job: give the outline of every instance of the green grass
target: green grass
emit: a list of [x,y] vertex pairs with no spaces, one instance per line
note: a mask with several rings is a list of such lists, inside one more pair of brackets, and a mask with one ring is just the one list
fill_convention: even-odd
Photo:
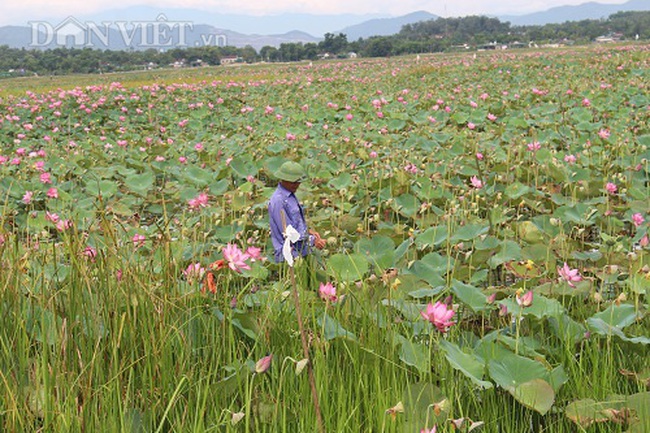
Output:
[[[0,423],[5,431],[243,431],[247,424],[250,431],[289,432],[314,430],[315,420],[306,372],[296,376],[294,362],[302,358],[293,305],[281,292],[288,287],[266,288],[242,299],[254,306],[247,315],[227,307],[235,282],[221,286],[217,297],[198,293],[198,287],[183,287],[172,277],[175,265],[164,260],[124,260],[131,252],[119,250],[90,262],[71,255],[67,278],[60,284],[47,282],[49,257],[76,248],[73,235],[58,245],[40,245],[38,250],[22,248],[13,238],[1,248],[6,271],[0,277],[2,292],[0,332],[1,399]],[[564,404],[580,396],[603,399],[612,394],[627,395],[643,391],[643,387],[621,376],[619,369],[641,369],[647,360],[647,351],[630,352],[614,341],[593,338],[576,346],[552,337],[545,340],[544,352],[553,354],[551,363],[564,365],[569,380],[558,396],[557,410],[543,417],[516,403],[506,392],[498,388],[481,391],[448,364],[436,344],[428,347],[432,371],[424,373],[400,362],[397,347],[385,342],[390,329],[402,326],[391,309],[372,302],[370,289],[364,286],[339,305],[328,308],[328,314],[356,333],[356,341],[338,338],[328,341],[318,320],[323,306],[310,288],[300,287],[307,327],[312,334],[312,360],[327,431],[403,432],[413,414],[389,415],[386,410],[409,399],[408,394],[419,384],[427,384],[449,400],[443,416],[485,421],[485,432],[572,432],[577,430],[560,410]],[[251,365],[269,352],[273,354],[273,367],[265,374],[252,374]],[[248,338],[232,322],[237,317],[251,321],[244,326],[257,337]],[[249,418],[232,427],[231,415],[243,411]],[[621,431],[608,424],[587,431]],[[453,329],[448,339],[457,340],[466,330]],[[122,269],[122,280],[116,280],[115,269]],[[538,329],[539,334],[551,335],[550,330]],[[378,323],[371,317],[384,317]]]

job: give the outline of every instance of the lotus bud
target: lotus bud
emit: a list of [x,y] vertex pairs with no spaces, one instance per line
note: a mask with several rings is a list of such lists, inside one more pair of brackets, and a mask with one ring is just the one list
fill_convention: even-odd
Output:
[[259,374],[262,374],[269,370],[271,366],[272,360],[272,354],[270,354],[260,359],[255,365],[255,372]]
[[231,423],[233,426],[240,422],[244,417],[246,415],[242,412],[236,412],[238,413],[233,413],[231,419]]
[[300,375],[309,362],[309,360],[308,358],[304,358],[296,363],[295,372],[296,375]]
[[451,404],[447,398],[444,398],[444,399],[438,402],[433,404],[432,408],[435,415],[439,417],[442,412],[447,412],[450,408]]
[[464,424],[465,418],[460,418],[456,419],[453,419],[449,420],[452,425],[454,430],[460,430]]
[[390,408],[386,410],[386,413],[390,414],[393,418],[394,420],[398,413],[404,413],[404,406],[402,402],[400,400],[395,406]]

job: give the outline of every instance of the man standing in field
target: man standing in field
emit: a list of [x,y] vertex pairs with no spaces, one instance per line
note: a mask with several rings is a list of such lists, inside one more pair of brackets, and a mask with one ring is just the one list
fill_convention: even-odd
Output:
[[274,249],[274,257],[277,264],[284,261],[282,250],[285,238],[286,227],[290,225],[299,233],[300,237],[298,241],[292,244],[292,253],[294,257],[308,255],[312,246],[321,249],[325,246],[325,242],[316,231],[308,229],[303,210],[295,194],[301,183],[308,178],[303,167],[298,163],[289,160],[281,165],[275,175],[279,183],[269,202],[268,208],[272,241]]

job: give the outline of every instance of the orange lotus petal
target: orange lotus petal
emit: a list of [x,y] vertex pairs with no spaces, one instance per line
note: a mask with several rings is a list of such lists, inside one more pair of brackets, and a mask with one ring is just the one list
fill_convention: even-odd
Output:
[[209,268],[213,270],[219,270],[226,267],[226,265],[225,260],[221,259],[219,260],[218,260],[209,265]]
[[204,283],[202,287],[202,291],[204,292],[208,291],[212,293],[216,293],[217,291],[216,283],[214,274],[211,272],[207,272],[204,279]]

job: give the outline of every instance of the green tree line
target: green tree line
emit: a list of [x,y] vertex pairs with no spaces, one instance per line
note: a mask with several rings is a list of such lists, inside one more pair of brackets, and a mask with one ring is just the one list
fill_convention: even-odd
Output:
[[561,41],[579,44],[588,43],[601,35],[616,34],[627,40],[650,40],[650,12],[620,12],[601,20],[584,20],[538,26],[514,26],[498,19],[481,16],[471,16],[459,18],[441,18],[405,25],[397,35],[361,38],[356,41],[348,41],[345,34],[326,33],[323,40],[317,43],[283,43],[279,47],[265,46],[258,52],[250,46],[244,48],[211,46],[172,49],[168,50],[122,51],[100,50],[88,48],[61,48],[42,50],[12,49],[7,46],[0,46],[0,77],[24,74],[40,74],[99,73],[165,67],[181,61],[185,66],[218,65],[224,56],[237,56],[244,62],[252,63],[257,61],[280,62],[315,60],[326,53],[331,57],[344,57],[351,52],[364,57],[380,57],[407,54],[450,51],[462,47],[479,47],[497,40],[501,45],[517,42],[524,45],[531,43],[542,44]]

